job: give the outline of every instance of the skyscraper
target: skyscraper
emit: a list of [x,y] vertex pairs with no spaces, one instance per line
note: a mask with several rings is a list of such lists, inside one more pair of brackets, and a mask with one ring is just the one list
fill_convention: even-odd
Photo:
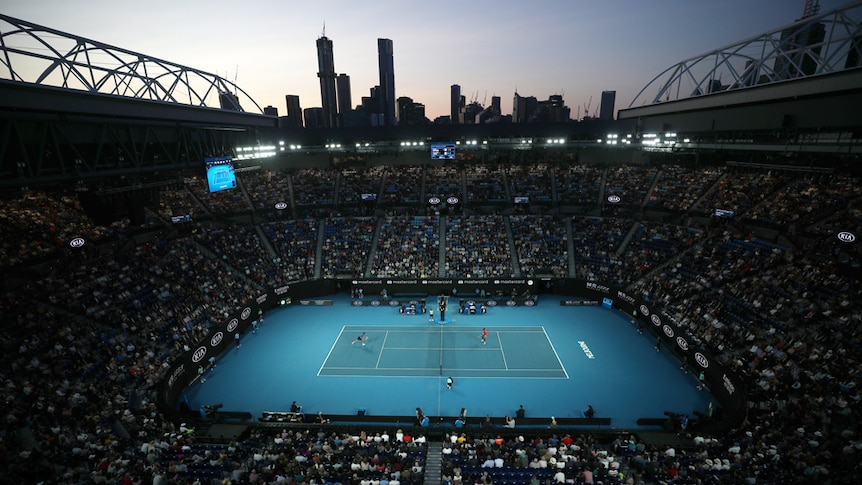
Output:
[[520,96],[519,93],[515,92],[513,102],[512,123],[524,123],[529,122],[535,113],[538,107],[538,103],[537,98],[533,96],[525,97]]
[[381,91],[381,112],[384,116],[384,124],[387,126],[394,126],[397,124],[396,117],[396,105],[394,71],[394,65],[393,44],[391,39],[378,38],[378,45],[379,84]]
[[334,64],[333,46],[332,41],[324,35],[317,39],[318,70],[317,74],[320,80],[322,111],[322,118],[321,123],[323,127],[337,127],[337,116],[336,75]]
[[460,85],[454,83],[450,88],[450,119],[452,124],[461,124],[461,110],[462,106],[461,99],[462,99]]
[[[339,120],[343,119],[345,115],[353,109],[350,82],[350,77],[346,74],[339,74],[336,82]],[[339,122],[340,127],[344,125]]]
[[294,128],[299,128],[303,127],[303,114],[301,109],[299,96],[295,95],[286,95],[287,113],[287,126]]
[[604,120],[614,120],[615,116],[615,101],[616,91],[603,91],[601,95],[601,99],[600,112],[599,119]]

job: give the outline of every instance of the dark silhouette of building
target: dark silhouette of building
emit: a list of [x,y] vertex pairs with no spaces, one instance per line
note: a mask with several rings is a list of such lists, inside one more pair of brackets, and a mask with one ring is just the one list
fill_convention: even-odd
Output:
[[462,120],[464,103],[464,99],[461,93],[460,85],[454,83],[450,88],[450,119],[452,124],[461,124]]
[[240,105],[238,97],[235,94],[228,91],[219,91],[219,101],[221,109],[235,111],[243,111]]
[[284,127],[301,128],[304,126],[303,121],[303,114],[301,109],[299,96],[295,95],[286,95],[287,114]]
[[536,98],[532,96],[528,97],[523,97],[519,95],[516,91],[514,95],[512,121],[514,123],[527,123],[533,116],[538,107],[538,102]]
[[402,96],[397,99],[397,103],[398,125],[420,125],[427,124],[428,121],[425,115],[425,105],[421,103],[416,103],[410,97]]
[[366,113],[369,126],[383,126],[384,118],[383,114],[380,110],[382,103],[380,99],[381,94],[381,90],[379,86],[375,86],[370,89],[370,96],[362,98],[361,110]]
[[344,126],[343,120],[346,114],[353,109],[351,93],[350,78],[347,74],[339,74],[336,81],[337,93],[339,126]]
[[393,45],[392,40],[383,38],[378,38],[378,60],[379,74],[380,102],[382,103],[380,111],[384,116],[383,124],[387,126],[393,126],[397,125],[396,112],[395,81],[394,72],[394,64]]
[[[320,80],[323,127],[336,127],[338,110],[336,90],[336,75],[334,64],[333,42],[324,35],[317,39],[318,70],[317,74]],[[306,116],[306,125],[310,126],[308,119]]]
[[322,128],[326,127],[324,124],[324,110],[319,107],[314,107],[312,108],[308,108],[303,111],[304,112],[305,126],[308,128]]
[[481,124],[490,123],[496,123],[502,121],[501,106],[501,98],[498,96],[492,96],[491,105],[484,108],[477,118],[477,123]]
[[615,120],[615,101],[616,91],[603,91],[601,95],[601,101],[599,119],[604,120]]

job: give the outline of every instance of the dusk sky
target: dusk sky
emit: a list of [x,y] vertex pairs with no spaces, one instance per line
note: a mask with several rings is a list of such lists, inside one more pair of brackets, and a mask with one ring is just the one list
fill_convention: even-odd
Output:
[[[213,73],[235,81],[261,106],[274,105],[282,116],[286,113],[285,94],[299,94],[302,108],[321,106],[315,41],[324,32],[333,41],[336,72],[350,75],[353,106],[377,83],[377,38],[393,40],[397,97],[408,96],[425,105],[428,119],[449,114],[449,86],[459,84],[468,102],[475,99],[487,106],[494,95],[500,95],[503,114],[511,114],[514,91],[543,100],[554,94],[562,94],[573,118],[590,103],[590,113],[597,112],[602,90],[616,90],[616,109],[625,108],[649,81],[675,63],[789,24],[801,16],[805,0],[554,0],[531,2],[474,0],[301,2],[285,0],[209,1],[185,0],[134,2],[119,0],[33,0],[5,3],[1,13],[30,22]],[[845,0],[821,0],[821,12],[849,3]]]

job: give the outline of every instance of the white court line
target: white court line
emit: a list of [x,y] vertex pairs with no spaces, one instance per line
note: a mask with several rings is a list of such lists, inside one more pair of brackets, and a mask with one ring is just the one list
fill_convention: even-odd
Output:
[[546,338],[552,349],[556,358],[557,358],[559,364],[561,369],[562,369],[566,376],[566,379],[570,379],[569,378],[568,374],[564,366],[561,361],[559,356],[551,340],[547,334],[545,330],[544,326],[541,327],[543,333],[545,333]]
[[[453,374],[457,372],[464,371],[477,372],[475,371],[492,372],[554,372],[558,373],[561,369],[546,369],[524,368],[515,368],[503,369],[495,368],[491,369],[487,368],[459,368],[453,370]],[[389,367],[385,368],[348,366],[344,367],[340,366],[328,366],[327,369],[344,370],[375,370],[398,371],[414,371],[418,370],[433,371],[438,371],[437,367],[410,367],[400,368]],[[439,377],[439,373],[431,377]],[[369,376],[370,377],[377,377],[377,375]]]
[[385,347],[386,339],[388,338],[389,332],[390,331],[386,331],[385,335],[384,333],[384,338],[380,348],[378,358],[375,367],[376,370],[379,366],[380,361],[382,357],[383,351]]
[[500,349],[498,348],[489,347],[485,348],[478,348],[472,347],[464,348],[442,347],[390,347],[385,350],[408,350],[412,351],[421,350],[445,350],[468,351],[496,351]]
[[346,327],[342,325],[342,328],[337,337],[334,341],[322,364],[317,373],[319,377],[321,372],[325,366],[335,346],[340,339]]
[[[542,327],[538,326],[534,327],[492,327],[486,326],[459,326],[457,327],[442,327],[443,333],[472,333],[483,328],[491,328],[501,332],[514,333],[537,333],[542,332]],[[345,326],[344,329],[351,330],[359,330],[371,328],[384,328],[407,333],[439,333],[442,328],[432,327],[400,326],[398,325],[365,325],[363,326]]]
[[500,348],[499,348],[501,355],[503,359],[505,370],[507,371],[509,370],[504,350],[503,351],[502,341],[500,340],[500,336],[499,332],[495,332],[498,338],[498,342],[500,343]]

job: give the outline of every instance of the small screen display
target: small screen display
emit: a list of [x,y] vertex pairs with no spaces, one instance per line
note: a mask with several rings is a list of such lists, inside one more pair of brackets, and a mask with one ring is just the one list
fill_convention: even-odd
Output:
[[454,142],[433,142],[431,145],[431,159],[436,160],[451,160],[455,159],[456,151],[456,146]]
[[236,178],[231,157],[221,157],[217,158],[209,158],[205,159],[209,191],[214,192],[236,188]]

